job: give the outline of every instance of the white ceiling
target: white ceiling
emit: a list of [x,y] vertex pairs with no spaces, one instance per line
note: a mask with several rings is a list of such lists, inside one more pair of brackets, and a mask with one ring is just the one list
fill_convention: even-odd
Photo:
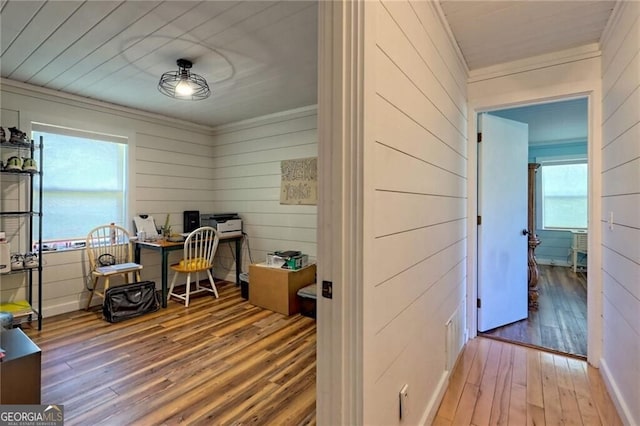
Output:
[[[0,0],[0,72],[2,77],[90,98],[212,126],[317,103],[317,4],[316,0],[294,1],[60,1]],[[614,5],[613,1],[474,1],[440,0],[441,6],[470,70],[531,56],[596,42],[600,37]],[[178,69],[175,63],[181,57],[195,62],[192,71],[205,77],[214,93],[204,101],[179,101],[163,96],[156,88],[161,73]]]
[[[317,3],[312,1],[48,1],[3,0],[0,11],[1,43],[0,71],[3,77],[77,95],[209,125],[216,125],[316,103],[317,83]],[[180,101],[166,97],[157,90],[157,83],[162,73],[177,70],[176,61],[180,58],[190,59],[194,64],[191,71],[206,78],[213,92],[208,99],[200,101]]]
[[469,69],[473,70],[525,58],[572,48],[598,42],[604,30],[616,2],[589,0],[585,1],[541,0],[515,1],[482,1],[440,0],[441,7],[455,37]]

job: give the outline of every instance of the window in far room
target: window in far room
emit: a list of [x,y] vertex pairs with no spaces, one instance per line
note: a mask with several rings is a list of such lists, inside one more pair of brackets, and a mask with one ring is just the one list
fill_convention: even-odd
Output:
[[588,171],[586,158],[568,161],[548,162],[542,162],[540,169],[541,179],[541,211],[542,229],[561,229],[586,229],[588,217]]
[[53,242],[62,248],[75,241],[84,241],[88,232],[94,227],[113,222],[124,226],[126,221],[127,155],[127,138],[41,124],[33,123],[33,139],[37,142],[42,135],[44,143],[42,173],[43,171],[43,188],[35,188],[43,191],[43,241]]

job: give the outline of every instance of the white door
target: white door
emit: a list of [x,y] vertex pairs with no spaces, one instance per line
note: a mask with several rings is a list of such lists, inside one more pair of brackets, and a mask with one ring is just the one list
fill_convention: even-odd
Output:
[[478,227],[478,331],[482,332],[526,318],[528,314],[528,292],[527,237],[523,232],[527,227],[528,125],[487,114],[480,114],[478,127],[483,137],[478,145],[478,214],[481,218],[481,223]]

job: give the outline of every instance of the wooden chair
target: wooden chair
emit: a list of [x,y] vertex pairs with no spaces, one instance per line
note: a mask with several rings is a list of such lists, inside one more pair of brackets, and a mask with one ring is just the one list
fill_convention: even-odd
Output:
[[[93,287],[90,296],[88,300],[86,309],[90,308],[94,293],[104,298],[104,294],[110,285],[110,278],[114,276],[122,276],[127,284],[129,281],[129,273],[134,274],[137,281],[141,281],[140,270],[144,267],[133,262],[133,251],[129,233],[126,229],[117,225],[111,224],[97,227],[90,231],[86,239],[86,250],[89,262],[91,272]],[[98,283],[101,277],[105,280],[102,291],[98,291]]]
[[[205,226],[192,231],[185,239],[183,257],[181,261],[170,266],[175,273],[171,282],[167,298],[168,299],[173,296],[184,301],[187,308],[189,304],[190,295],[202,292],[211,292],[218,298],[218,294],[211,271],[213,267],[213,261],[219,242],[219,236],[214,228]],[[184,293],[178,293],[174,292],[174,288],[178,275],[181,274],[186,274],[186,287]],[[211,288],[200,285],[199,273],[206,272],[208,277]],[[195,272],[195,290],[191,291],[191,274]]]

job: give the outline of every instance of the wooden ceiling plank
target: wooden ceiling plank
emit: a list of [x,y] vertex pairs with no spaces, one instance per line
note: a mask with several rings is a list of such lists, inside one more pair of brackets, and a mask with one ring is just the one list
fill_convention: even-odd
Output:
[[[168,23],[166,22],[171,21],[181,16],[198,5],[200,2],[184,1],[177,2],[164,2],[160,4],[149,13],[146,14],[123,30],[114,36],[77,62],[74,66],[64,73],[51,80],[48,84],[55,87],[60,90],[64,90],[70,84],[79,79],[113,57],[119,55],[123,45],[127,44],[132,40],[136,41],[142,39]],[[70,89],[66,90],[74,92]]]
[[8,49],[2,54],[2,63],[3,73],[8,75],[27,58],[61,26],[66,22],[69,18],[82,4],[81,2],[59,2],[60,4],[53,2],[47,2],[29,22]]
[[[102,58],[107,58],[90,72],[77,79],[73,83],[73,91],[80,94],[90,88],[92,92],[96,91],[96,84],[106,81],[113,91],[114,81],[121,85],[124,77],[118,72],[127,69],[133,74],[143,72],[138,63],[139,59],[151,54],[166,45],[176,40],[180,41],[184,48],[197,40],[190,38],[188,28],[196,27],[211,21],[211,17],[217,16],[234,5],[229,2],[204,2],[191,9],[149,34],[126,45],[119,43],[116,49],[106,54],[101,51],[95,53]],[[166,63],[167,70],[176,67],[175,62],[179,57],[171,61],[164,57],[159,58],[154,54],[155,59]],[[194,59],[184,56],[179,56],[188,59]],[[112,75],[114,79],[108,81]]]
[[7,77],[21,81],[26,81],[48,64],[58,55],[71,47],[81,38],[85,35],[98,23],[114,11],[117,7],[121,5],[121,1],[102,1],[98,2],[86,2],[78,9],[72,15],[59,29],[46,40],[21,64],[12,72]]
[[34,18],[37,13],[44,5],[45,1],[22,2],[14,0],[4,3],[0,17],[0,43],[2,55],[12,45],[15,40],[24,30],[26,25]]
[[[259,53],[268,52],[273,63],[280,64],[284,62],[283,57],[290,56],[289,52],[298,51],[289,49],[285,54],[278,55],[271,47],[263,45],[267,42],[271,45],[279,45],[283,43],[281,39],[273,40],[274,35],[268,34],[251,35],[256,31],[261,31],[260,25],[270,28],[292,29],[295,25],[294,18],[300,11],[309,10],[316,5],[312,3],[297,2],[273,3],[274,7],[266,7],[262,1],[258,3],[247,3],[247,8],[241,9],[242,14],[237,14],[235,21],[230,21],[226,15],[223,26],[215,25],[202,26],[193,33],[199,39],[206,37],[209,33],[214,35],[200,42],[206,46],[224,46],[223,50],[229,52],[238,51],[244,54],[235,58],[230,73],[226,71],[229,67],[225,60],[200,62],[196,71],[207,78],[210,83],[215,83],[217,79],[212,79],[210,73],[220,62],[226,69],[222,76],[226,79],[232,76],[235,68],[236,75],[244,69],[242,58],[247,57],[251,59]],[[190,58],[202,57],[203,46],[193,43],[185,48],[178,46],[173,42],[163,47],[163,51],[171,49],[177,52],[182,52],[183,56]],[[136,62],[136,67],[157,76],[169,69],[158,66],[158,58],[147,56]],[[305,20],[305,25],[314,25],[317,19],[317,14],[314,10]],[[249,40],[255,46],[236,46],[233,38],[240,40]],[[253,30],[241,32],[236,31],[239,23],[243,23]],[[103,79],[100,90],[105,91],[110,83]],[[296,41],[296,36],[288,38]],[[249,60],[254,65],[257,60]],[[314,57],[316,57],[315,51],[311,51]],[[308,49],[302,50],[308,54]],[[222,36],[225,40],[219,41]],[[232,10],[237,13],[239,9]]]
[[41,70],[31,77],[27,82],[32,84],[41,85],[55,89],[58,87],[48,84],[55,78],[71,69],[85,57],[124,30],[130,25],[149,13],[160,4],[156,1],[138,1],[136,2],[127,2],[122,6],[117,9],[94,27],[72,46],[57,57]]

